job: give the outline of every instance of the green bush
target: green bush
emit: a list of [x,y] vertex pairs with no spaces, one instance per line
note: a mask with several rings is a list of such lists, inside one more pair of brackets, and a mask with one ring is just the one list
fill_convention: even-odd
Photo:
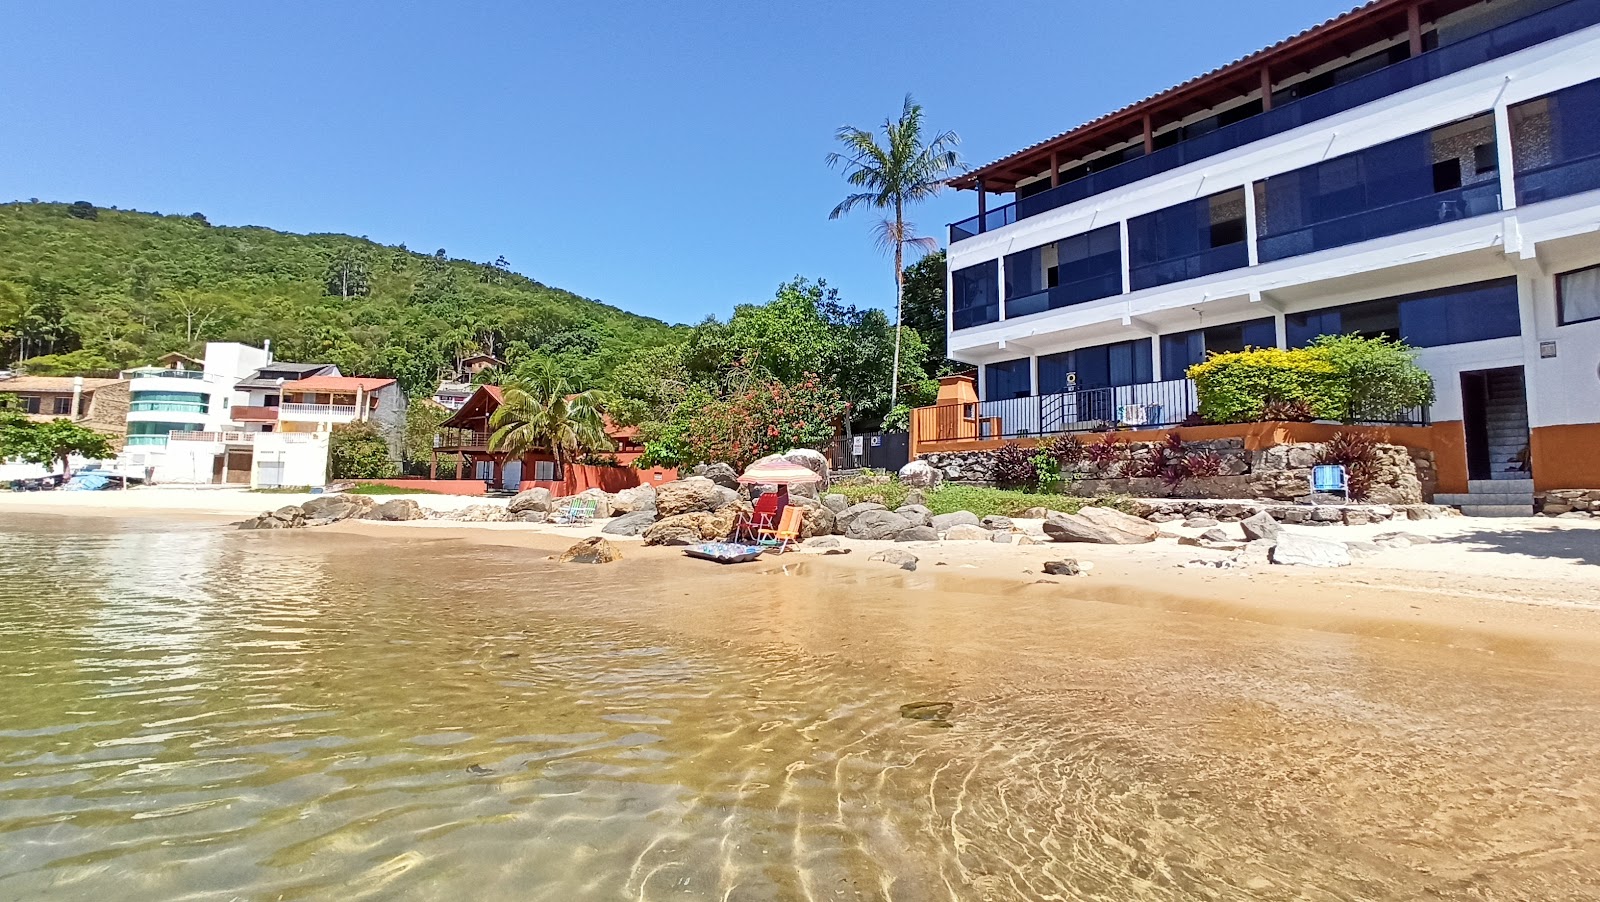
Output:
[[1267,413],[1293,409],[1301,416],[1350,422],[1359,419],[1392,420],[1408,409],[1428,405],[1435,399],[1431,376],[1416,363],[1414,352],[1404,343],[1383,337],[1321,336],[1304,349],[1255,349],[1216,355],[1190,368],[1187,375],[1195,381],[1202,418],[1211,423],[1260,422]]
[[366,422],[357,422],[335,427],[330,434],[329,453],[330,479],[384,478],[396,475],[396,468],[390,457],[387,442],[375,426]]

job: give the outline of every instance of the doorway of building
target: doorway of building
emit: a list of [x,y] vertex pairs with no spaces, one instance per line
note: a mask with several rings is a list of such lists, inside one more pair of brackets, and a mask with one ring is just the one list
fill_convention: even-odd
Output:
[[1532,477],[1529,449],[1530,436],[1524,372],[1521,366],[1462,372],[1461,377],[1463,413],[1469,480],[1528,479]]

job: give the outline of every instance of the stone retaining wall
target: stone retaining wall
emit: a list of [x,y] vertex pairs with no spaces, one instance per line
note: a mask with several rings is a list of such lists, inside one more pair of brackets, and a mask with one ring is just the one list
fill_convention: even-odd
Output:
[[[1323,447],[1320,443],[1283,444],[1259,450],[1248,450],[1242,438],[1227,438],[1184,443],[1187,451],[1213,453],[1223,465],[1219,476],[1189,479],[1171,488],[1158,479],[1133,479],[1091,472],[1077,482],[1071,493],[1084,496],[1117,495],[1194,498],[1263,499],[1282,501],[1306,501],[1310,497],[1310,471]],[[1437,481],[1433,451],[1380,443],[1378,469],[1368,501],[1384,504],[1421,504],[1432,497]],[[928,453],[919,458],[942,471],[946,480],[962,484],[993,485],[992,450]],[[1149,457],[1158,442],[1128,440],[1128,457],[1135,461]],[[1084,437],[1085,444],[1100,441],[1100,437]]]
[[1539,492],[1535,496],[1535,511],[1545,516],[1577,519],[1600,518],[1600,489],[1564,489]]

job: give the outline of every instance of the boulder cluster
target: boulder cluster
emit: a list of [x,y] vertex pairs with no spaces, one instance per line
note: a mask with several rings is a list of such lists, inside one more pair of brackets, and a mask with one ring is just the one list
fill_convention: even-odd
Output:
[[412,499],[400,498],[380,503],[368,495],[330,494],[314,498],[300,505],[289,505],[244,521],[237,528],[249,530],[299,528],[325,525],[348,519],[387,521],[404,521],[424,519],[428,514]]

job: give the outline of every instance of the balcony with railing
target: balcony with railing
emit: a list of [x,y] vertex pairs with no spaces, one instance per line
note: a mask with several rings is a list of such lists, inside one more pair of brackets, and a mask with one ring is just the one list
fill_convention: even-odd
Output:
[[1007,225],[1291,130],[1312,123],[1600,23],[1600,0],[1569,0],[1567,2],[1387,66],[1360,77],[1276,106],[1204,134],[1085,176],[949,226],[949,240],[952,244]]
[[260,433],[240,431],[183,431],[170,433],[171,441],[223,444],[252,444]]
[[334,404],[284,403],[278,406],[279,420],[295,420],[325,422],[349,422],[355,420],[360,412],[360,408],[356,405]]
[[201,370],[157,369],[149,368],[124,371],[123,377],[131,380],[155,378],[193,380],[200,381],[205,379],[205,373]]
[[435,450],[443,452],[470,451],[487,451],[493,432],[447,427],[439,430],[435,437],[434,444]]

